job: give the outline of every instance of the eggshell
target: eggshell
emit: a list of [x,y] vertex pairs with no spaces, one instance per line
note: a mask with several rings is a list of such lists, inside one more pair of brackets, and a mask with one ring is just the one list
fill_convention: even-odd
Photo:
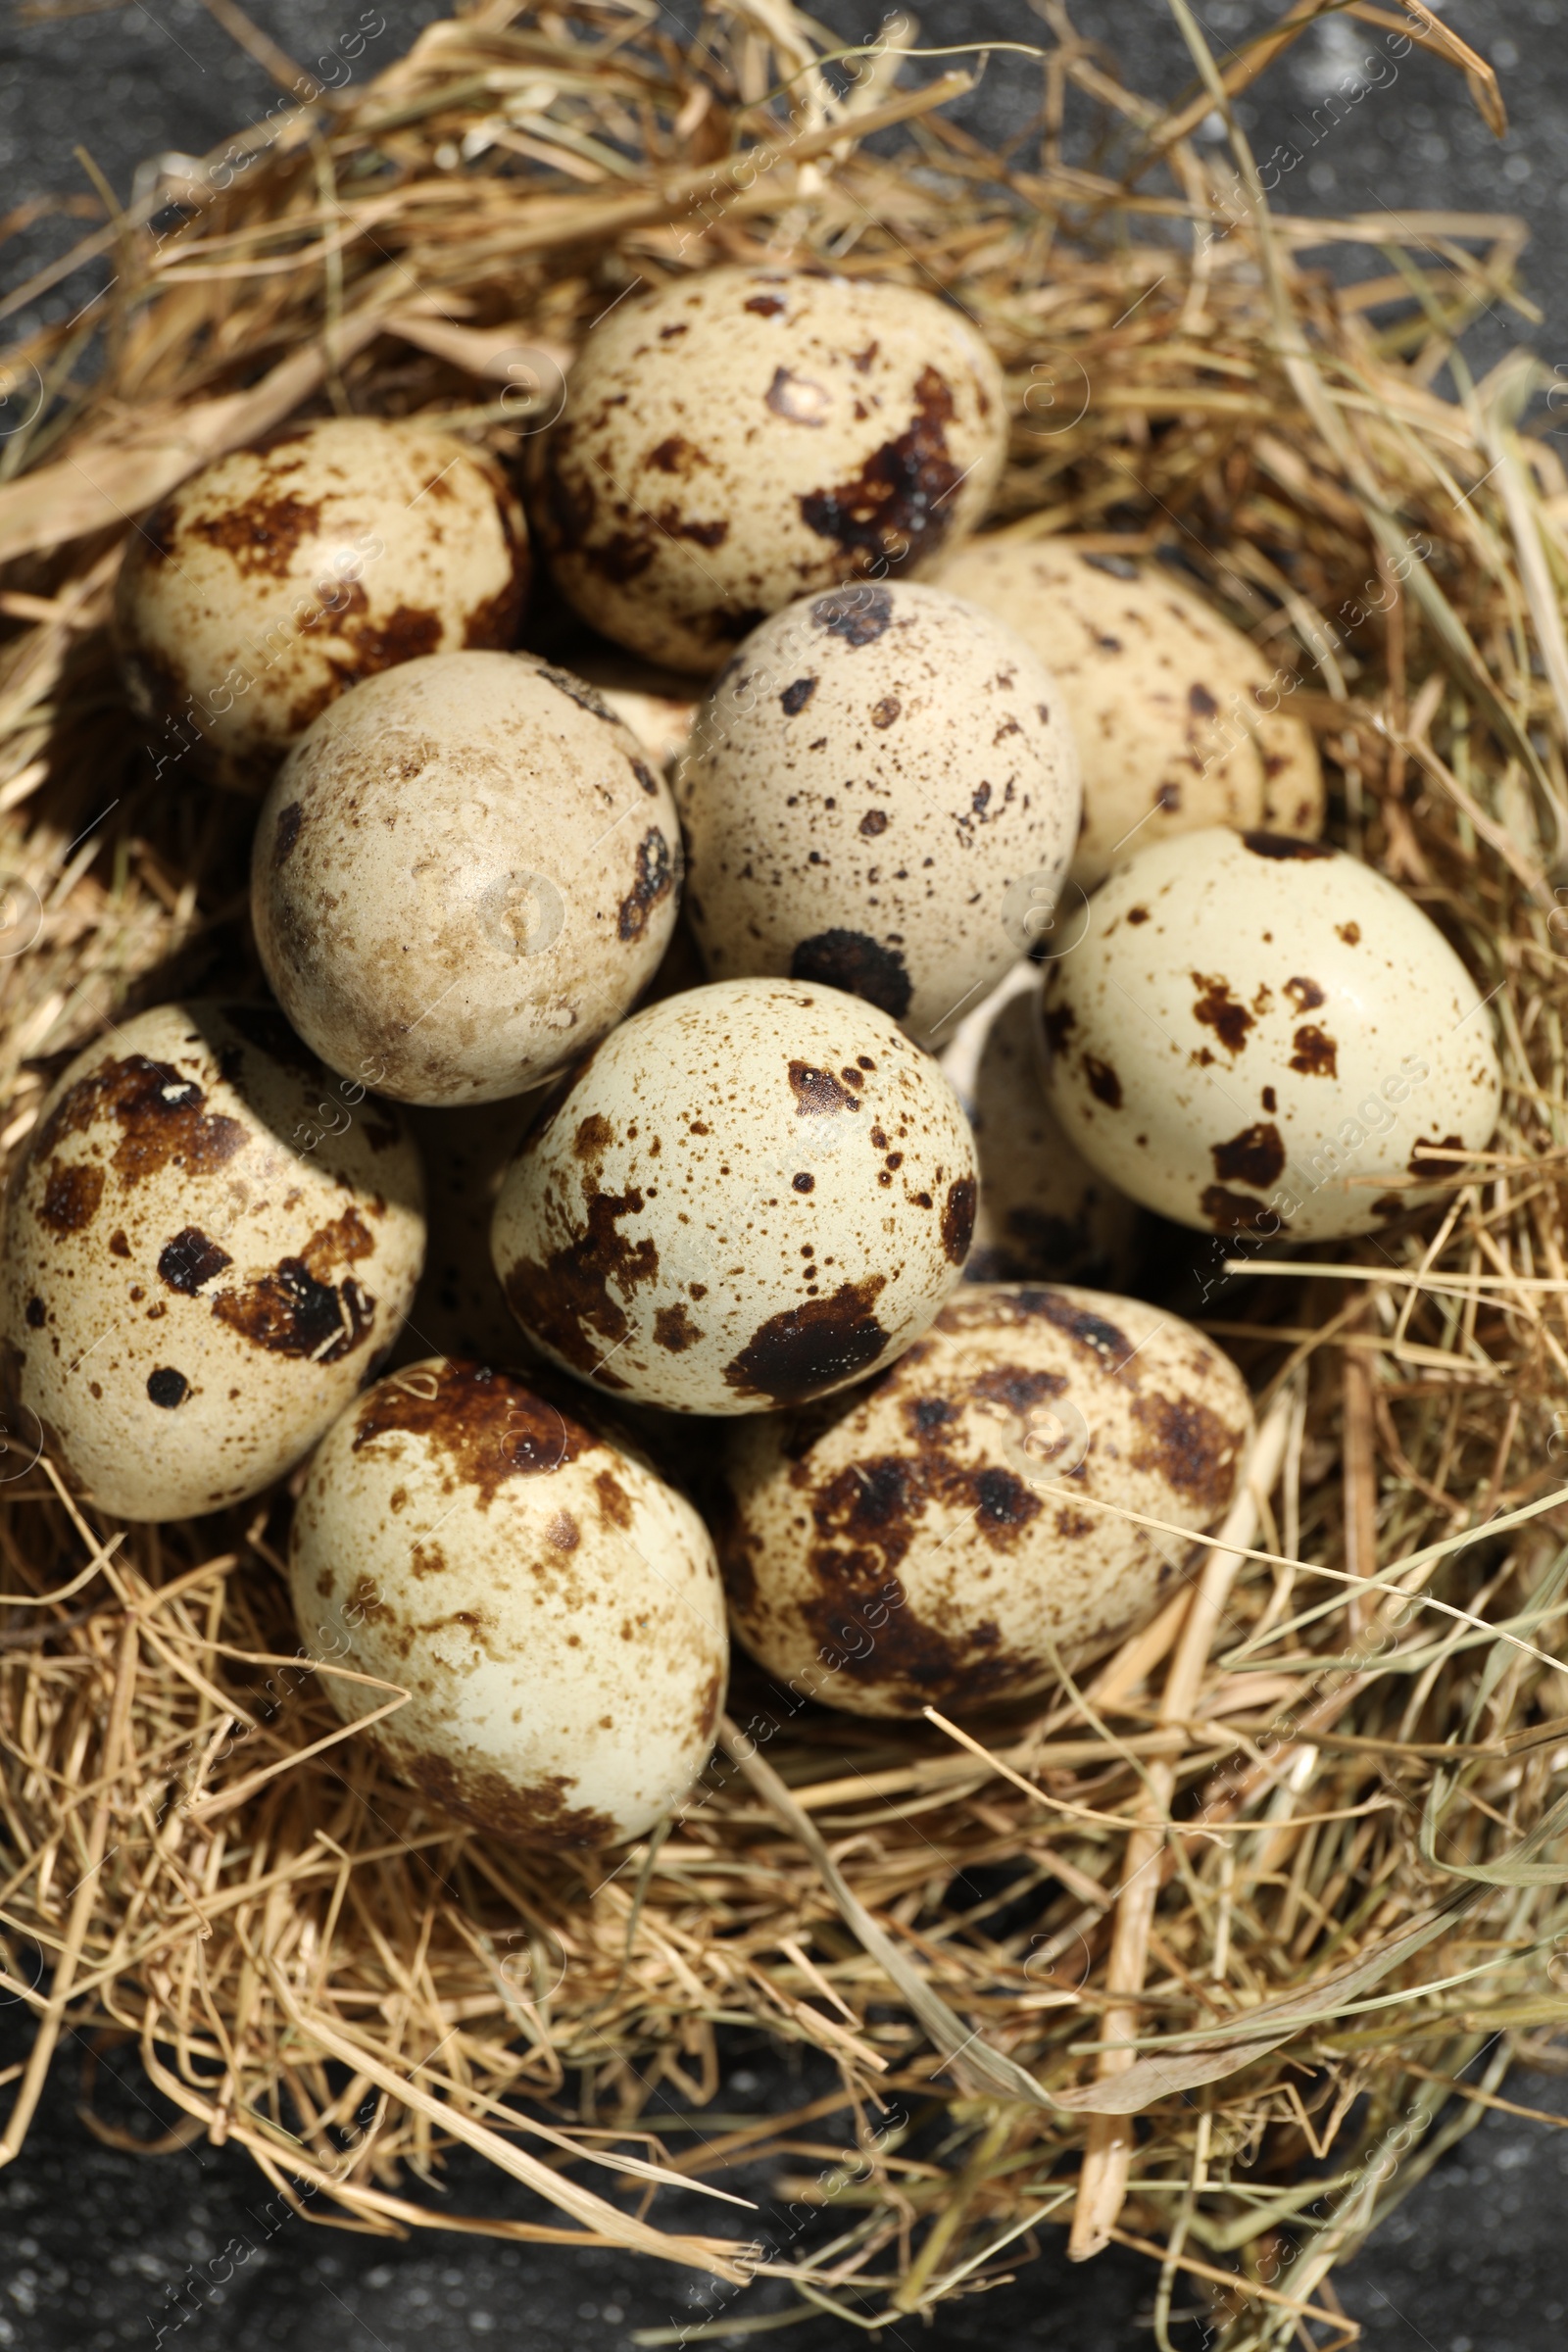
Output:
[[502,1181],[520,1141],[547,1099],[548,1088],[510,1101],[456,1109],[414,1108],[406,1114],[424,1165],[428,1244],[419,1285],[391,1359],[395,1367],[435,1355],[466,1358],[478,1363],[516,1369],[533,1355],[504,1299],[491,1257],[490,1228]]
[[726,1506],[718,1514],[720,1555],[736,1637],[791,1690],[859,1715],[911,1716],[928,1704],[963,1710],[1037,1693],[1109,1647],[1152,1614],[1197,1548],[1093,1505],[1104,1503],[1188,1530],[1208,1531],[1223,1517],[1241,1482],[1253,1420],[1246,1389],[1233,1364],[1187,1323],[1142,1301],[1082,1289],[967,1285],[890,1370],[832,1401],[742,1424],[729,1437]]
[[750,978],[697,989],[647,1007],[612,1033],[526,1142],[503,1188],[492,1235],[496,1263],[514,1314],[540,1349],[587,1381],[672,1411],[731,1415],[826,1393],[892,1359],[921,1332],[961,1274],[975,1211],[975,1161],[967,1123],[941,1072],[876,1008],[822,987]]
[[483,452],[422,425],[345,416],[298,425],[209,465],[173,492],[130,538],[117,586],[116,635],[129,692],[140,714],[161,729],[151,747],[156,759],[177,762],[188,738],[195,760],[232,788],[261,791],[283,755],[324,708],[355,682],[414,658],[468,647],[505,649],[515,637],[528,586],[529,561],[523,514],[499,466]]
[[1044,1052],[1039,1026],[1040,968],[1025,958],[959,1026],[941,1054],[941,1066],[970,1120],[979,1159],[980,1191],[974,1240],[963,1277],[969,1283],[1076,1280],[1100,1288],[1126,1285],[1135,1267],[1138,1212],[1134,1203],[1091,1168],[1064,1135],[1046,1102]]
[[1003,615],[1056,676],[1082,762],[1083,826],[1072,867],[1073,879],[1092,888],[1117,859],[1168,836],[1220,823],[1316,836],[1323,829],[1323,784],[1313,738],[1281,699],[1284,680],[1258,650],[1163,564],[1079,546],[1070,540],[990,537],[959,549],[942,570],[941,585]]
[[927,293],[886,281],[723,266],[615,304],[593,330],[570,373],[567,410],[541,448],[531,513],[557,583],[577,611],[617,643],[677,669],[706,672],[766,612],[856,574],[927,571],[984,514],[1005,456],[1006,418],[999,365],[963,313]]
[[672,799],[634,739],[587,684],[532,656],[467,653],[432,657],[369,681],[323,712],[281,770],[259,817],[253,861],[253,914],[262,963],[289,1018],[333,1068],[362,1075],[399,1101],[451,1106],[522,1094],[581,1055],[628,1009],[657,968],[674,924],[682,857]]
[[[289,1557],[297,1622],[311,1654],[407,1690],[409,1701],[368,1732],[397,1771],[440,1808],[513,1844],[596,1847],[640,1837],[684,1798],[707,1760],[723,1700],[728,1659],[723,1600],[711,1544],[696,1511],[638,1456],[514,1377],[438,1358],[391,1375],[359,1400],[332,1429],[312,1462],[294,1517]],[[388,1690],[322,1675],[343,1719],[353,1723],[387,1702]]]
[[424,1243],[418,1156],[393,1107],[330,1078],[269,1004],[169,1004],[135,1016],[75,1058],[49,1096],[10,1193],[0,1295],[8,1388],[23,1419],[73,1485],[114,1515],[141,1521],[203,1513],[261,1492],[306,1451],[384,1357],[416,1289]]
[[1489,1013],[1459,958],[1422,909],[1375,870],[1343,853],[1280,836],[1212,829],[1147,848],[1111,874],[1091,902],[1095,919],[1080,947],[1052,967],[1045,998],[1052,1107],[1088,1161],[1135,1199],[1191,1227],[1313,1240],[1362,1233],[1435,1197],[1435,1182],[1464,1172],[1466,1162],[1416,1156],[1422,1142],[1472,1151],[1486,1147],[1497,1117],[1501,1083]]
[[859,582],[791,606],[758,628],[731,662],[700,713],[675,787],[689,853],[689,917],[711,978],[762,973],[822,982],[867,998],[927,1042],[957,1009],[997,983],[1027,942],[1018,924],[1032,884],[1054,893],[1071,858],[1079,814],[1077,758],[1054,680],[1004,622],[935,587],[903,581],[888,586]]

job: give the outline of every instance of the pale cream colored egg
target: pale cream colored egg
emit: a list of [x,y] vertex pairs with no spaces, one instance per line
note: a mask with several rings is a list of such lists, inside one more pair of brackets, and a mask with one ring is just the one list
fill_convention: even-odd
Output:
[[1473,1169],[1496,1123],[1501,1084],[1491,1019],[1476,984],[1435,923],[1391,881],[1347,854],[1283,836],[1213,829],[1161,842],[1117,867],[1090,902],[1093,920],[1081,945],[1052,967],[1045,998],[1052,1108],[1089,1162],[1139,1201],[1199,1230],[1320,1240],[1364,1232],[1435,1197],[1434,1184]]
[[967,1122],[938,1067],[876,1008],[828,988],[753,978],[703,987],[648,1006],[612,1033],[527,1140],[504,1185],[494,1226],[495,1260],[514,1311],[535,1345],[583,1379],[638,1401],[691,1413],[745,1414],[835,1390],[895,1356],[922,1331],[962,1273],[975,1210],[975,1161]]
[[917,574],[930,568],[985,513],[1005,454],[1007,423],[999,365],[963,313],[925,292],[890,282],[737,265],[717,268],[615,304],[591,333],[571,371],[567,412],[540,447],[530,511],[558,586],[594,627],[651,660],[692,672],[708,672],[760,618],[792,600],[857,575]]
[[498,465],[483,452],[430,427],[346,416],[298,425],[209,465],[174,491],[130,537],[118,582],[115,629],[129,692],[140,715],[155,728],[149,746],[161,771],[187,759],[230,788],[262,791],[287,750],[329,703],[357,681],[411,659],[467,647],[505,649],[515,639],[529,583],[529,557],[522,512]]
[[1246,1386],[1230,1361],[1186,1322],[1143,1301],[1077,1288],[966,1285],[888,1372],[823,1403],[739,1425],[730,1435],[724,1505],[714,1516],[735,1636],[791,1692],[861,1715],[916,1715],[924,1704],[962,1711],[1044,1691],[1148,1620],[1199,1555],[1193,1544],[1134,1523],[1129,1512],[1188,1531],[1209,1531],[1222,1519],[1241,1484],[1253,1422]]
[[[314,1456],[294,1516],[289,1558],[297,1623],[313,1656],[409,1692],[407,1701],[368,1732],[397,1771],[438,1808],[509,1842],[525,1846],[605,1846],[642,1836],[684,1800],[707,1761],[723,1701],[728,1659],[723,1601],[711,1543],[696,1510],[637,1454],[511,1375],[466,1363],[434,1358],[388,1376],[344,1414]],[[343,1720],[354,1723],[387,1703],[392,1690],[322,1672]]]
[[1323,784],[1313,738],[1289,710],[1290,679],[1165,564],[1054,538],[1022,540],[1004,535],[970,542],[942,568],[941,585],[1002,614],[1056,675],[1082,765],[1083,824],[1071,874],[1086,890],[1119,858],[1175,833],[1220,824],[1317,835],[1323,827]]
[[395,1108],[324,1071],[270,1004],[169,1004],[135,1016],[75,1058],[45,1103],[9,1200],[0,1294],[7,1379],[23,1445],[35,1436],[70,1482],[112,1514],[143,1521],[206,1512],[261,1492],[305,1453],[385,1357],[416,1289],[424,1244],[419,1158]]
[[289,1018],[331,1066],[368,1079],[398,1101],[449,1106],[520,1095],[578,1058],[626,1012],[656,972],[674,924],[681,869],[680,836],[669,792],[628,731],[585,682],[531,656],[465,652],[418,661],[365,684],[324,711],[282,768],[260,814],[253,859],[253,917],[264,968]]
[[788,607],[757,629],[728,664],[700,712],[674,786],[689,852],[688,913],[710,978],[771,973],[839,987],[881,1006],[923,1043],[1001,979],[1026,944],[1031,892],[1056,893],[1073,851],[1079,812],[1077,758],[1056,682],[1004,621],[936,587],[904,581],[889,585],[858,582]]
[[1053,1116],[1045,1097],[1045,1060],[1039,1023],[1040,967],[1024,959],[957,1028],[941,1054],[941,1066],[969,1118],[979,1158],[980,1190],[974,1241],[965,1269],[965,1282],[1078,1281],[1100,1288],[1121,1287],[1131,1280],[1136,1260],[1137,1206],[1085,1161]]

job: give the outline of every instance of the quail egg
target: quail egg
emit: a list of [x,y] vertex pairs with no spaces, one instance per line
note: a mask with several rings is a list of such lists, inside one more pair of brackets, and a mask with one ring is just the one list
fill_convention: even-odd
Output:
[[231,788],[263,791],[284,754],[323,709],[354,682],[414,658],[468,647],[505,649],[514,641],[529,581],[527,539],[521,510],[495,462],[478,450],[423,425],[344,416],[295,426],[209,465],[173,492],[130,538],[117,587],[115,631],[129,692],[139,713],[160,729],[150,748],[160,770],[186,754]]
[[397,1772],[439,1808],[514,1845],[556,1847],[605,1846],[642,1836],[685,1797],[708,1758],[723,1699],[728,1658],[722,1594],[710,1539],[693,1507],[633,1452],[514,1376],[466,1363],[435,1358],[388,1376],[345,1412],[313,1458],[292,1523],[290,1565],[297,1624],[341,1715],[352,1724],[388,1702],[388,1690],[332,1674],[334,1664],[408,1691],[408,1700],[368,1732]]
[[0,1297],[7,1383],[24,1433],[36,1435],[69,1481],[110,1513],[138,1521],[199,1514],[255,1494],[290,1468],[344,1407],[389,1349],[417,1281],[424,1243],[420,1166],[397,1112],[357,1086],[333,1081],[269,1004],[170,1004],[134,1016],[73,1061],[46,1102],[9,1198]]
[[1135,1523],[1129,1512],[1185,1530],[1208,1531],[1225,1515],[1242,1478],[1253,1422],[1246,1387],[1231,1362],[1187,1323],[1142,1301],[1081,1289],[983,1285],[961,1290],[889,1371],[826,1401],[739,1425],[730,1435],[724,1493],[714,1516],[735,1636],[790,1690],[859,1715],[914,1715],[926,1704],[964,1709],[1038,1693],[1115,1643],[1152,1614],[1195,1558],[1192,1544]]
[[1500,1077],[1490,1018],[1471,976],[1431,919],[1384,876],[1345,853],[1284,836],[1212,829],[1160,842],[1115,869],[1091,902],[1095,919],[1081,945],[1052,967],[1044,1001],[1052,1102],[1059,1122],[1092,1165],[1136,1200],[1190,1227],[1315,1240],[1361,1233],[1434,1197],[1433,1187],[1465,1171],[1464,1153],[1485,1148],[1499,1112]]
[[514,1314],[540,1349],[584,1379],[642,1402],[692,1413],[747,1414],[833,1390],[896,1356],[923,1329],[962,1273],[975,1212],[976,1171],[969,1126],[942,1074],[882,1012],[828,988],[750,977],[696,989],[648,1006],[612,1034],[526,1141],[503,1187],[492,1234],[496,1264]]
[[1135,1261],[1138,1212],[1134,1204],[1088,1164],[1062,1132],[1047,1105],[1038,1003],[1042,973],[1027,959],[1016,965],[984,1003],[960,1022],[941,1055],[941,1066],[970,1120],[980,1165],[979,1206],[965,1282],[1076,1280],[1098,1287],[1124,1286],[1131,1278]]
[[533,656],[461,652],[415,662],[361,686],[323,712],[282,768],[260,813],[253,862],[253,915],[263,966],[290,1020],[333,1068],[361,1074],[397,1100],[449,1106],[520,1095],[580,1056],[627,1010],[657,969],[674,923],[680,873],[680,839],[668,788],[592,687]]
[[1003,976],[1028,940],[1020,928],[1031,887],[1054,892],[1071,857],[1080,810],[1076,753],[1054,680],[1004,622],[936,587],[858,582],[788,607],[758,628],[730,662],[699,715],[675,787],[689,853],[689,915],[710,978],[768,973],[823,983],[867,998],[924,1042]]
[[962,547],[942,570],[942,586],[1003,615],[1055,674],[1082,763],[1083,824],[1071,873],[1085,889],[1099,881],[1116,858],[1172,834],[1223,823],[1316,836],[1323,824],[1323,781],[1312,737],[1282,702],[1291,680],[1165,565],[1053,538],[1026,540],[997,535]]
[[856,575],[927,571],[982,515],[1005,456],[1007,422],[999,365],[963,313],[927,293],[885,281],[739,266],[716,268],[615,304],[592,332],[570,374],[567,412],[540,447],[531,514],[562,593],[597,628],[650,660],[694,672],[708,672],[759,620],[791,600]]

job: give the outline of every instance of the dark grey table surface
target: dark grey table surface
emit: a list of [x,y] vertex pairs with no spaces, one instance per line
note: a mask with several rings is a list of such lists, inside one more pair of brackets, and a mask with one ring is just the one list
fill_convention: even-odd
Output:
[[[741,2303],[722,2303],[710,2280],[611,2255],[513,2247],[433,2231],[403,2244],[344,2235],[288,2214],[242,2154],[201,2146],[155,2158],[103,2146],[77,2116],[86,2046],[69,2034],[24,2158],[0,2175],[0,2352],[103,2352],[125,2343],[212,2352],[288,2345],[292,2352],[454,2352],[462,2345],[612,2352],[640,2331],[783,2311],[789,2290],[762,2285]],[[1323,24],[1246,104],[1247,128],[1280,181],[1276,200],[1302,214],[1431,208],[1519,212],[1533,231],[1524,273],[1539,318],[1502,308],[1479,321],[1468,345],[1477,369],[1523,341],[1568,383],[1568,0],[1448,0],[1445,20],[1496,64],[1514,125],[1500,144],[1480,123],[1458,78],[1417,53],[1389,66],[1384,33],[1344,18]],[[1368,2352],[1559,2352],[1568,2340],[1568,2137],[1550,2126],[1494,2112],[1425,2180],[1337,2282]],[[40,191],[84,192],[89,184],[74,149],[84,146],[123,198],[138,160],[165,147],[200,153],[266,109],[274,90],[196,0],[131,4],[37,24],[0,19],[0,155],[8,208]],[[992,2352],[1129,2352],[1150,2343],[1151,2266],[1117,2250],[1079,2270],[1065,2264],[1058,2233],[1016,2281],[872,2339],[906,2351],[986,2344]],[[251,0],[249,13],[306,68],[355,24],[385,18],[356,70],[371,74],[443,11],[427,0]],[[1188,83],[1191,65],[1162,0],[1075,0],[1074,22],[1104,44],[1136,86],[1164,95]],[[928,42],[1037,37],[1042,27],[1026,0],[929,0],[916,13]],[[768,2234],[772,2181],[764,2172],[725,2176],[761,2208],[756,2215],[662,2194],[659,2215],[671,2227]],[[123,2050],[100,2069],[97,2104],[130,2131],[151,2136],[168,2117]],[[727,2104],[795,2103],[802,2086],[778,2053],[734,2044]],[[997,62],[965,108],[976,130],[1008,129],[1029,101],[1020,74]],[[1284,13],[1285,0],[1196,0],[1216,52]],[[4,287],[18,286],[74,232],[46,220],[0,249]],[[522,2211],[509,2188],[460,2161],[447,2177],[456,2210]],[[815,13],[851,41],[875,32],[881,0],[827,0]],[[1515,2075],[1507,2095],[1568,2118],[1568,2078]],[[826,2318],[789,2330],[788,2344],[809,2352],[866,2339]],[[25,2020],[0,2005],[0,2075],[25,2048]],[[68,316],[93,288],[79,279],[39,297],[37,317]],[[1348,106],[1327,104],[1349,76],[1362,90]],[[696,24],[697,0],[682,0],[665,15]],[[1172,2341],[1197,2347],[1202,2331],[1189,2320]]]

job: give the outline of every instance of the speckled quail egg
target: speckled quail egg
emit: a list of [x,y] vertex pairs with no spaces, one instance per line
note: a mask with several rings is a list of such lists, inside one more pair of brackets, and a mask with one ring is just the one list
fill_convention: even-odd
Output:
[[1231,1362],[1186,1322],[1142,1301],[1082,1289],[965,1285],[891,1370],[825,1402],[740,1425],[730,1436],[724,1493],[714,1516],[736,1638],[794,1691],[859,1715],[909,1716],[928,1704],[963,1710],[1040,1692],[1152,1616],[1196,1547],[1115,1514],[1132,1511],[1181,1529],[1208,1532],[1224,1515],[1244,1475],[1253,1420],[1246,1388]]
[[345,416],[299,425],[209,465],[172,493],[131,537],[117,586],[116,634],[129,691],[139,713],[160,728],[150,747],[160,768],[188,755],[232,788],[263,791],[282,756],[325,706],[356,681],[415,658],[466,647],[508,648],[514,640],[528,585],[529,560],[522,512],[497,465],[482,452],[425,426]]
[[37,1436],[70,1482],[112,1514],[140,1521],[205,1512],[259,1493],[304,1453],[385,1357],[417,1283],[424,1238],[419,1159],[395,1109],[325,1073],[270,1004],[170,1004],[134,1016],[72,1062],[46,1102],[8,1200],[0,1303],[7,1386],[25,1434]]
[[[410,1697],[369,1732],[397,1771],[439,1808],[510,1842],[529,1846],[603,1846],[642,1836],[683,1799],[707,1761],[723,1699],[728,1660],[723,1601],[711,1542],[695,1509],[637,1455],[518,1379],[467,1363],[435,1358],[388,1376],[342,1416],[313,1459],[294,1517],[289,1554],[296,1619],[315,1657],[401,1688]],[[388,1702],[387,1689],[322,1674],[343,1719],[354,1723]]]
[[454,1109],[413,1108],[406,1116],[424,1165],[427,1249],[418,1288],[391,1358],[394,1366],[438,1354],[515,1369],[532,1354],[503,1297],[491,1257],[490,1227],[502,1181],[525,1132],[549,1096],[546,1088],[508,1101]]
[[824,987],[753,978],[703,987],[648,1006],[612,1033],[527,1140],[503,1188],[492,1234],[497,1268],[522,1329],[548,1354],[582,1378],[645,1403],[692,1413],[746,1414],[828,1392],[890,1360],[923,1330],[961,1273],[975,1215],[976,1171],[968,1124],[941,1072],[877,1009]]
[[1434,1197],[1432,1186],[1466,1169],[1443,1153],[1484,1149],[1497,1117],[1501,1082],[1489,1014],[1464,965],[1429,917],[1386,878],[1343,852],[1275,835],[1212,829],[1155,844],[1115,870],[1091,902],[1095,919],[1081,945],[1051,968],[1045,999],[1052,1106],[1090,1162],[1138,1200],[1199,1230],[1284,1234],[1301,1242],[1360,1233]]
[[590,335],[570,374],[567,411],[540,448],[531,515],[557,583],[577,611],[616,642],[673,668],[707,672],[757,621],[791,600],[856,575],[925,571],[981,517],[1005,456],[1007,424],[999,366],[966,316],[928,293],[888,282],[750,267],[720,267],[615,304]]
[[980,1190],[974,1241],[965,1269],[966,1283],[1070,1279],[1100,1287],[1122,1286],[1133,1276],[1138,1212],[1134,1203],[1090,1166],[1064,1135],[1046,1102],[1044,1054],[1039,1027],[1040,968],[1025,959],[956,1028],[941,1054],[941,1066],[969,1118],[979,1158]]
[[1030,540],[1002,536],[976,540],[957,552],[941,573],[942,586],[1003,615],[1055,674],[1083,765],[1083,826],[1071,872],[1086,889],[1101,879],[1117,858],[1172,834],[1222,823],[1316,836],[1323,828],[1323,784],[1313,738],[1281,698],[1289,678],[1166,565],[1054,538]]
[[640,661],[616,649],[571,656],[575,672],[587,680],[637,738],[651,761],[662,770],[670,771],[686,750],[704,690],[702,682]]
[[628,1009],[657,968],[675,921],[681,847],[670,794],[627,730],[586,683],[531,656],[465,652],[428,658],[367,682],[323,712],[282,768],[261,811],[253,859],[253,915],[263,966],[290,1020],[333,1068],[364,1076],[398,1101],[446,1105],[498,1100],[527,1091],[580,1056]]
[[867,998],[923,1041],[1004,975],[1024,944],[1017,917],[1031,884],[1054,891],[1072,854],[1079,814],[1078,760],[1054,680],[1003,621],[927,584],[858,582],[791,606],[759,627],[729,664],[700,713],[674,787],[689,851],[689,916],[711,978],[769,973],[821,982]]

